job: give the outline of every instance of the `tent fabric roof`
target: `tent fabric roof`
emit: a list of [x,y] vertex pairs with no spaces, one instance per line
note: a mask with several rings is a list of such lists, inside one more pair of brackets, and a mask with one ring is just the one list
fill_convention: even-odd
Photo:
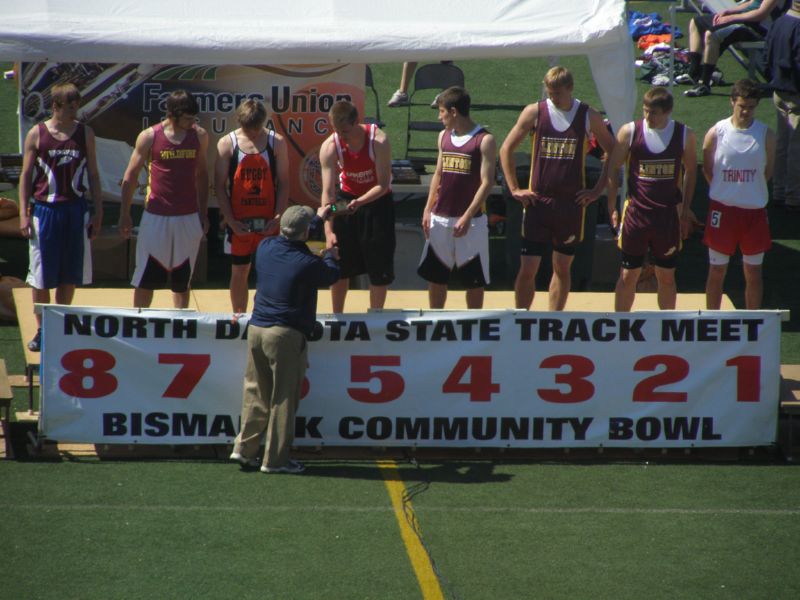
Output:
[[[625,0],[461,0],[457,3],[414,0],[392,3],[375,0],[299,0],[244,3],[222,10],[219,0],[101,0],[21,0],[0,5],[0,60],[38,62],[93,62],[175,64],[280,64],[354,62],[365,63],[478,58],[501,58],[589,54],[599,93],[614,125],[630,118],[634,100],[632,48],[625,25]],[[626,93],[631,100],[618,104]]]

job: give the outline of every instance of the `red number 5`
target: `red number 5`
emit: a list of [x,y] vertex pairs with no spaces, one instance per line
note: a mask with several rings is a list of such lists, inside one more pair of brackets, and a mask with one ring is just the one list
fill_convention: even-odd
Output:
[[388,370],[373,370],[373,367],[387,367],[392,366],[399,367],[401,363],[400,356],[366,356],[352,355],[351,360],[351,381],[361,383],[376,379],[381,383],[378,392],[373,392],[367,387],[348,387],[347,391],[351,398],[357,401],[367,403],[381,403],[390,402],[401,396],[405,386],[402,376],[398,373]]

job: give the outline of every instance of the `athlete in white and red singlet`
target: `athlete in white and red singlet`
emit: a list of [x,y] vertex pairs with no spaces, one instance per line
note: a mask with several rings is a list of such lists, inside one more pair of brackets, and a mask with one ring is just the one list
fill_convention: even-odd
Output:
[[768,198],[767,182],[772,174],[775,157],[776,141],[774,133],[763,123],[753,118],[761,95],[757,84],[746,79],[735,82],[731,92],[732,115],[712,126],[705,136],[703,145],[704,173],[709,183],[709,206],[703,242],[708,246],[710,266],[706,284],[707,309],[720,309],[724,282],[730,257],[740,248],[743,256],[742,260],[745,283],[745,307],[751,310],[760,309],[763,295],[762,268],[764,253],[772,246],[766,209]]

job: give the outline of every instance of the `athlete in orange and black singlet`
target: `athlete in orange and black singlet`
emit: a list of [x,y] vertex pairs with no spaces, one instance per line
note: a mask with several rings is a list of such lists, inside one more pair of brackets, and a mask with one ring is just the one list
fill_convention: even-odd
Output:
[[283,137],[271,130],[265,128],[267,113],[264,105],[260,100],[248,99],[240,104],[236,112],[239,128],[220,139],[217,146],[218,154],[215,169],[215,193],[226,224],[225,250],[231,257],[232,264],[230,286],[232,309],[236,314],[246,312],[248,300],[248,278],[252,258],[259,244],[265,237],[277,234],[280,215],[288,204],[289,176],[287,147]]

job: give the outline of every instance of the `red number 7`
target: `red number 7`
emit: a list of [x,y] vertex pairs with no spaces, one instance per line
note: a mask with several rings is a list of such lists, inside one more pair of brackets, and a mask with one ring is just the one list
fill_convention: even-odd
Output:
[[159,364],[179,364],[183,366],[177,373],[172,381],[161,397],[170,398],[178,398],[185,399],[189,396],[201,379],[210,365],[211,359],[209,354],[159,354],[158,360]]

